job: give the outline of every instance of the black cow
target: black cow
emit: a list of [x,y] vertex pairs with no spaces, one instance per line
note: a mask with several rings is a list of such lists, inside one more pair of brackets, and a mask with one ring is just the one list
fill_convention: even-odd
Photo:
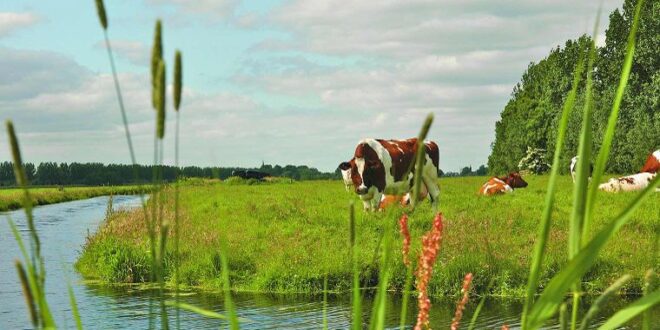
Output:
[[233,176],[237,176],[244,179],[253,179],[262,180],[267,177],[271,176],[270,174],[262,172],[251,170],[234,170],[231,175]]

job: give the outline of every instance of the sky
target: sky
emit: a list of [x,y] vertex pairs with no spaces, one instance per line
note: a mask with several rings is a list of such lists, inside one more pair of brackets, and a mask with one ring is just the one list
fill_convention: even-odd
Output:
[[[399,139],[416,136],[426,115],[433,112],[435,119],[428,138],[437,142],[440,149],[440,169],[457,172],[462,166],[486,164],[496,123],[514,87],[529,63],[544,58],[552,48],[590,31],[602,4],[601,32],[597,40],[602,43],[608,15],[623,1],[410,0],[406,1],[328,0],[196,0],[105,0],[111,40],[138,160],[145,165],[153,161],[154,111],[150,104],[150,56],[155,19],[162,18],[164,54],[170,82],[175,49],[183,51],[184,88],[181,112],[181,165],[259,167],[261,163],[306,165],[333,172],[341,161],[348,160],[361,138]],[[129,155],[103,37],[93,1],[3,0],[0,4],[0,115],[14,121],[25,161],[130,163]],[[174,115],[171,98],[168,104],[164,162],[174,164]],[[0,135],[0,160],[11,160],[5,133]]]

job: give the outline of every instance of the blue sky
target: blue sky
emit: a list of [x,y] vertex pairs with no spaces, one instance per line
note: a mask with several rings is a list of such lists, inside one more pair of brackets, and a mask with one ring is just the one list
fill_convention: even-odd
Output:
[[[106,1],[110,38],[113,45],[140,163],[150,163],[154,114],[149,105],[149,60],[154,22],[158,18],[163,19],[165,59],[170,65],[176,48],[184,53],[184,92],[182,114],[182,165],[257,166],[262,163],[305,164],[332,172],[340,161],[349,159],[358,140],[366,137],[403,138],[415,136],[426,113],[435,113],[435,123],[429,136],[440,145],[441,169],[455,171],[465,165],[477,166],[486,162],[494,136],[494,126],[514,86],[529,63],[543,58],[552,48],[591,29],[600,1],[587,2],[559,1],[377,1],[327,0],[319,1],[160,0],[130,1]],[[27,161],[128,163],[129,159],[94,1],[8,1],[0,2],[0,111],[5,119],[14,120]],[[173,113],[169,111],[166,162],[173,162]],[[620,2],[608,0],[603,3],[602,33],[607,23],[607,16]],[[0,136],[0,150],[8,151],[5,135]],[[8,152],[0,152],[0,160],[10,159]]]

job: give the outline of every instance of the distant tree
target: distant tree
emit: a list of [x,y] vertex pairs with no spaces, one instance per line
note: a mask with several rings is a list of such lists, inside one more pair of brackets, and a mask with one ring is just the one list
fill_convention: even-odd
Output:
[[483,176],[487,175],[488,173],[488,169],[485,165],[481,165],[474,173],[474,175]]
[[460,172],[460,176],[468,176],[472,174],[472,170],[471,166],[466,166],[468,167],[463,167]]

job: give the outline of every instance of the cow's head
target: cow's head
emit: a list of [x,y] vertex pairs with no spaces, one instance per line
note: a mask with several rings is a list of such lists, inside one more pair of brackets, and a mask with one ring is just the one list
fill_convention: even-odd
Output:
[[501,178],[508,185],[513,188],[523,188],[528,186],[528,184],[521,176],[518,172],[513,172],[508,175],[508,176]]
[[355,188],[356,193],[360,195],[367,195],[373,186],[382,192],[385,187],[385,172],[383,164],[374,150],[366,143],[360,143],[357,147],[355,153],[353,170],[351,171],[353,184]]

